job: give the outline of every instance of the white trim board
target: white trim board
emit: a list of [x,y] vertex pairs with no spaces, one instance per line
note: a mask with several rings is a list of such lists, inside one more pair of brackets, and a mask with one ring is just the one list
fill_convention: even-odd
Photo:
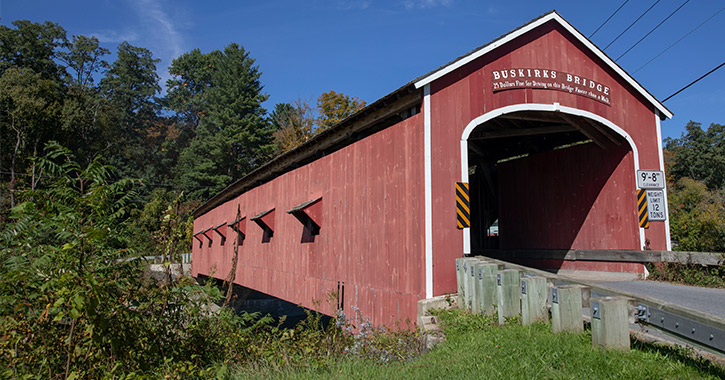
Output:
[[424,115],[424,185],[425,225],[425,286],[426,298],[433,298],[433,251],[432,247],[433,239],[432,216],[432,165],[431,154],[432,150],[431,141],[431,104],[430,85],[425,85],[424,90],[424,103],[423,107]]
[[428,74],[414,82],[415,88],[421,88],[471,62],[525,34],[535,29],[552,20],[558,23],[562,26],[598,57],[604,61],[607,65],[624,79],[647,100],[655,106],[655,109],[668,118],[672,118],[673,114],[661,103],[656,99],[609,57],[555,11],[552,11],[539,18],[503,36],[489,44],[484,46],[468,55],[441,68]]

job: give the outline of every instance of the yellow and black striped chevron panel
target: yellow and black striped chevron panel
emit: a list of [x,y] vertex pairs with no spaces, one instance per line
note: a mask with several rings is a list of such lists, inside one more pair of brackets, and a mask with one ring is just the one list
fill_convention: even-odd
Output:
[[470,228],[470,197],[469,184],[462,182],[456,182],[456,197],[457,219],[457,227],[460,229],[466,228]]
[[645,189],[637,189],[637,200],[639,223],[640,227],[645,229],[649,228],[648,210],[647,203],[647,194]]

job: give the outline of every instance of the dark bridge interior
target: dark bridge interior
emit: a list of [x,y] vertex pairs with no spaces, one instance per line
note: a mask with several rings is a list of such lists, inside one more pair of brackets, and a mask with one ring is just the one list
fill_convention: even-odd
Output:
[[[604,150],[612,148],[629,148],[623,138],[608,128],[588,118],[557,112],[524,111],[504,115],[488,121],[478,126],[468,138],[469,178],[471,193],[471,247],[474,252],[489,249],[501,249],[498,227],[503,229],[516,227],[508,225],[499,226],[498,222],[501,216],[501,191],[499,171],[504,163],[519,159],[525,159],[535,155],[560,149],[565,149],[584,144],[593,144]],[[524,176],[528,173],[517,173]]]

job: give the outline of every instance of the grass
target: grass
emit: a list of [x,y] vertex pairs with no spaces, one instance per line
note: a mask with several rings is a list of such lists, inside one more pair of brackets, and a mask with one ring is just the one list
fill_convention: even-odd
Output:
[[503,327],[498,327],[495,319],[456,310],[440,313],[447,339],[426,354],[413,361],[382,364],[373,360],[348,357],[330,361],[324,365],[296,367],[267,365],[237,369],[226,378],[235,379],[259,378],[265,379],[485,379],[671,379],[716,379],[725,377],[725,370],[706,361],[693,358],[687,351],[636,342],[632,351],[606,351],[592,347],[590,333],[566,334],[552,334],[550,325],[542,324],[523,326],[515,322]]

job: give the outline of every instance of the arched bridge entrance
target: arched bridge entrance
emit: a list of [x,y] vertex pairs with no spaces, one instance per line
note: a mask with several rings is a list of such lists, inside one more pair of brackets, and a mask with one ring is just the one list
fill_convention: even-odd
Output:
[[[461,176],[470,186],[471,228],[464,231],[464,251],[472,255],[496,251],[520,250],[617,249],[638,249],[644,245],[644,234],[639,227],[631,189],[635,186],[635,174],[638,169],[637,148],[625,131],[605,119],[589,112],[559,105],[526,104],[504,107],[476,118],[464,130],[461,141],[462,161]],[[555,268],[562,264],[549,260],[538,265]]]

